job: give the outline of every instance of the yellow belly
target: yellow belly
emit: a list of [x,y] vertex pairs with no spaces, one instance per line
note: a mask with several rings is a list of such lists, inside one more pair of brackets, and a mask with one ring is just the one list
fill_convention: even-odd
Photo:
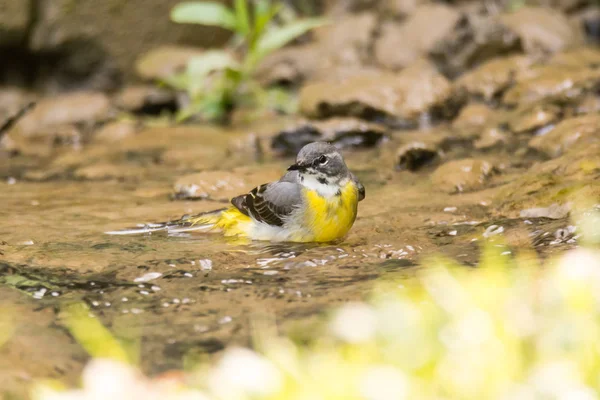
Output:
[[353,182],[349,182],[342,188],[340,196],[336,196],[329,198],[322,197],[316,191],[303,189],[305,197],[307,201],[307,208],[304,219],[304,223],[313,236],[306,241],[325,242],[332,241],[340,238],[346,235],[352,226],[356,218],[358,201],[358,191],[356,186]]
[[257,223],[250,217],[240,212],[237,208],[232,206],[217,214],[203,215],[185,221],[194,225],[203,224],[212,225],[211,230],[221,231],[224,236],[261,240],[307,242],[326,242],[338,239],[346,235],[356,220],[358,199],[358,191],[354,183],[350,182],[342,188],[341,195],[328,198],[322,197],[315,191],[303,188],[306,204],[303,214],[299,219],[295,218],[279,230],[272,230],[256,229]]

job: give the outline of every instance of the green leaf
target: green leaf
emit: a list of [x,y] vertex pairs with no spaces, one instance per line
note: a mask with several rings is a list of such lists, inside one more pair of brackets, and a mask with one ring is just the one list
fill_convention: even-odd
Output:
[[235,0],[234,6],[235,10],[235,14],[237,22],[237,31],[242,35],[248,35],[250,32],[250,19],[247,6],[247,0]]
[[81,303],[75,303],[65,307],[62,321],[76,341],[83,347],[90,356],[97,358],[107,358],[127,363],[131,363],[131,357],[122,345],[111,333],[107,328],[103,326],[97,318],[91,314],[89,308],[85,305]]
[[231,54],[223,51],[216,50],[212,51],[209,51],[200,56],[197,56],[190,59],[188,63],[186,72],[188,80],[187,90],[193,98],[196,93],[203,91],[206,81],[207,76],[212,72],[222,70],[229,68],[236,69],[238,64]]
[[326,20],[318,18],[311,18],[297,21],[284,26],[275,28],[265,33],[263,37],[258,41],[254,57],[255,57],[254,61],[256,62],[265,56],[287,44],[310,30],[328,23]]
[[255,25],[253,34],[257,37],[260,38],[263,32],[268,25],[279,12],[282,8],[282,4],[271,5],[271,2],[268,0],[260,0],[256,3],[255,12],[256,15],[255,20]]
[[233,31],[237,30],[237,22],[236,17],[232,11],[224,5],[220,3],[210,2],[184,2],[175,6],[171,12],[171,20],[177,23],[182,23],[199,24],[211,26],[216,26],[228,29]]
[[187,66],[187,73],[189,77],[205,76],[214,71],[219,70],[223,70],[227,68],[231,68],[234,69],[238,67],[238,63],[229,52],[214,50],[212,51],[208,51],[200,56],[196,56],[190,59]]

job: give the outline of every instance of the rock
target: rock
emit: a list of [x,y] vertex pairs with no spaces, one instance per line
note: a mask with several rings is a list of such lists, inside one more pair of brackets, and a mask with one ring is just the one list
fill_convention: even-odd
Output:
[[221,29],[198,25],[172,23],[169,18],[170,10],[181,0],[138,0],[98,2],[94,0],[35,0],[33,11],[34,19],[30,28],[29,45],[32,51],[47,54],[69,54],[69,65],[61,62],[63,69],[68,69],[72,79],[80,76],[72,74],[89,74],[90,69],[98,70],[98,74],[110,69],[115,72],[108,84],[118,84],[121,78],[128,80],[134,77],[133,66],[138,55],[165,44],[185,43],[190,46],[218,46],[227,40],[229,33]]
[[584,96],[575,104],[574,110],[575,114],[588,114],[593,113],[600,112],[600,98],[595,94],[591,93]]
[[476,149],[481,150],[488,150],[495,147],[507,145],[510,141],[506,131],[496,126],[491,126],[483,129],[477,140],[473,144]]
[[438,41],[431,51],[430,55],[446,76],[456,77],[465,71],[477,66],[494,57],[516,53],[520,53],[522,49],[519,38],[516,34],[501,24],[495,16],[491,16],[486,12],[476,11],[467,12],[452,33]]
[[520,212],[520,218],[540,218],[561,219],[566,218],[569,214],[571,209],[572,203],[566,203],[561,205],[557,203],[554,203],[548,207],[542,207],[525,209]]
[[75,170],[73,174],[75,178],[85,180],[108,180],[112,179],[127,180],[138,180],[143,178],[147,174],[147,169],[139,166],[123,165],[113,164],[102,162],[81,167]]
[[30,21],[31,0],[21,0],[17,1],[11,0],[0,0],[0,46],[12,46],[23,41],[27,34]]
[[438,149],[430,144],[427,144],[423,142],[412,142],[404,145],[399,148],[396,155],[397,163],[397,169],[400,170],[416,171],[427,165],[431,164],[439,158],[439,153]]
[[514,83],[515,77],[521,72],[529,68],[532,64],[532,60],[526,56],[516,55],[517,56],[498,57],[485,62],[479,66],[461,76],[455,83],[456,86],[465,90],[471,95],[482,98],[486,101],[490,101],[497,95],[501,93]]
[[164,111],[173,112],[177,111],[177,101],[175,93],[170,90],[159,88],[153,85],[139,85],[135,86],[129,86],[123,89],[114,99],[117,106],[122,109],[133,113],[157,115]]
[[380,143],[386,136],[387,130],[379,125],[351,118],[335,118],[325,121],[306,121],[284,130],[271,139],[271,148],[281,155],[286,155],[291,156],[296,155],[303,146],[314,141],[326,141],[331,143],[340,148],[372,147]]
[[411,15],[417,10],[419,6],[428,2],[428,0],[383,0],[380,7],[385,15],[391,15],[402,18],[407,17]]
[[109,99],[104,93],[86,92],[79,92],[59,96],[52,98],[45,98],[38,102],[34,109],[30,112],[18,122],[11,132],[19,136],[31,136],[38,135],[42,130],[46,128],[51,130],[53,127],[66,126],[73,124],[82,124],[90,126],[107,119],[110,113],[110,104]]
[[222,171],[208,171],[187,175],[182,177],[177,180],[174,185],[174,197],[177,199],[202,199],[223,200],[227,201],[233,197],[242,193],[246,190],[249,190],[247,182],[241,177],[234,173]]
[[577,145],[588,146],[591,144],[600,142],[600,114],[589,114],[563,120],[547,133],[533,137],[529,142],[530,147],[545,153],[551,157],[557,157],[566,152]]
[[327,58],[328,62],[346,65],[353,64],[359,65],[368,60],[369,55],[368,51],[371,44],[373,35],[377,26],[377,19],[374,14],[367,12],[361,12],[363,13],[347,15],[337,19],[332,23],[314,30],[313,34],[322,52],[322,56]]
[[152,49],[138,57],[135,63],[135,70],[138,77],[147,81],[165,79],[178,72],[182,72],[186,67],[190,59],[197,56],[201,56],[205,51],[194,47],[174,46],[162,46],[157,48]]
[[138,130],[137,124],[135,122],[121,121],[114,121],[116,122],[111,122],[105,125],[96,132],[93,138],[94,142],[97,143],[111,144],[120,142],[125,139],[135,135]]
[[184,176],[180,178],[174,183],[174,199],[201,200],[212,200],[225,202],[229,203],[230,199],[236,196],[249,191],[261,184],[277,180],[281,177],[280,172],[273,168],[269,169],[238,168],[232,171],[205,171]]
[[581,47],[576,49],[557,53],[552,56],[549,60],[550,64],[577,68],[588,67],[597,68],[600,64],[600,50],[594,47]]
[[502,102],[508,105],[515,105],[525,103],[533,103],[549,97],[562,97],[566,99],[572,99],[597,86],[600,80],[600,70],[585,67],[579,68],[575,68],[556,65],[547,65],[534,68],[528,71],[526,76],[521,79],[512,87],[505,92],[503,97]]
[[422,59],[397,74],[381,72],[374,76],[364,77],[356,77],[337,82],[319,82],[307,85],[300,91],[300,109],[304,115],[315,118],[324,118],[334,116],[353,116],[370,120],[382,119],[394,123],[403,125],[416,126],[424,115],[430,115],[436,118],[444,118],[456,113],[457,104],[460,100],[457,95],[453,97],[451,86],[447,79],[437,72],[434,66]]
[[454,131],[458,132],[460,137],[469,137],[478,136],[483,128],[494,115],[493,110],[484,104],[474,103],[462,108],[459,114],[452,123],[452,127]]
[[525,133],[530,133],[554,123],[561,117],[562,111],[559,106],[549,103],[536,103],[532,105],[525,105],[512,112],[508,120],[509,129],[514,133],[518,134]]
[[441,190],[449,193],[471,191],[481,188],[488,179],[493,170],[492,164],[484,160],[470,159],[462,159],[448,162],[438,167],[431,177],[432,183]]
[[2,125],[3,120],[15,114],[27,104],[31,102],[35,99],[34,95],[22,89],[14,87],[0,87],[0,125]]
[[520,217],[521,212],[525,209],[537,209],[551,206],[555,203],[563,204],[571,202],[576,203],[582,199],[598,199],[600,195],[600,160],[598,156],[600,152],[600,143],[596,141],[581,147],[576,151],[566,152],[556,158],[543,162],[535,164],[524,173],[519,174],[497,191],[494,202],[497,206],[495,211],[505,217]]
[[257,70],[256,75],[257,80],[265,86],[280,84],[297,84],[312,77],[317,70],[322,67],[324,62],[321,48],[316,44],[309,44],[309,45],[286,47],[266,57],[260,64]]
[[460,19],[460,15],[454,8],[441,4],[419,6],[412,15],[403,23],[399,25],[395,21],[383,25],[381,33],[375,45],[375,55],[378,62],[387,69],[398,69],[406,67],[429,53],[434,47],[436,43],[450,34]]
[[541,7],[523,7],[512,13],[505,14],[500,17],[501,22],[520,37],[522,45],[525,51],[530,54],[547,53],[554,53],[583,44],[583,34],[570,22],[566,16],[558,11],[549,8]]

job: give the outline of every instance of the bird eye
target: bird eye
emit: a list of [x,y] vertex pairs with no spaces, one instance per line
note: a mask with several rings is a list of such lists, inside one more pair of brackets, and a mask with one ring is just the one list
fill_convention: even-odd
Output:
[[328,160],[328,159],[324,154],[317,159],[317,163],[321,165],[323,165],[327,164]]

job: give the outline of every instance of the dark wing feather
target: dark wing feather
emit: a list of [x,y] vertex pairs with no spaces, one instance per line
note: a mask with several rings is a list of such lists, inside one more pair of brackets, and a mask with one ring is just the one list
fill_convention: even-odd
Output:
[[366,194],[365,188],[363,184],[357,179],[355,175],[351,173],[351,177],[358,189],[358,200],[361,201],[365,198]]
[[252,217],[258,221],[275,226],[282,226],[284,222],[284,218],[292,212],[301,200],[300,189],[296,183],[286,182],[280,181],[259,186],[255,188],[247,194],[236,197],[232,199],[232,204],[244,214]]

